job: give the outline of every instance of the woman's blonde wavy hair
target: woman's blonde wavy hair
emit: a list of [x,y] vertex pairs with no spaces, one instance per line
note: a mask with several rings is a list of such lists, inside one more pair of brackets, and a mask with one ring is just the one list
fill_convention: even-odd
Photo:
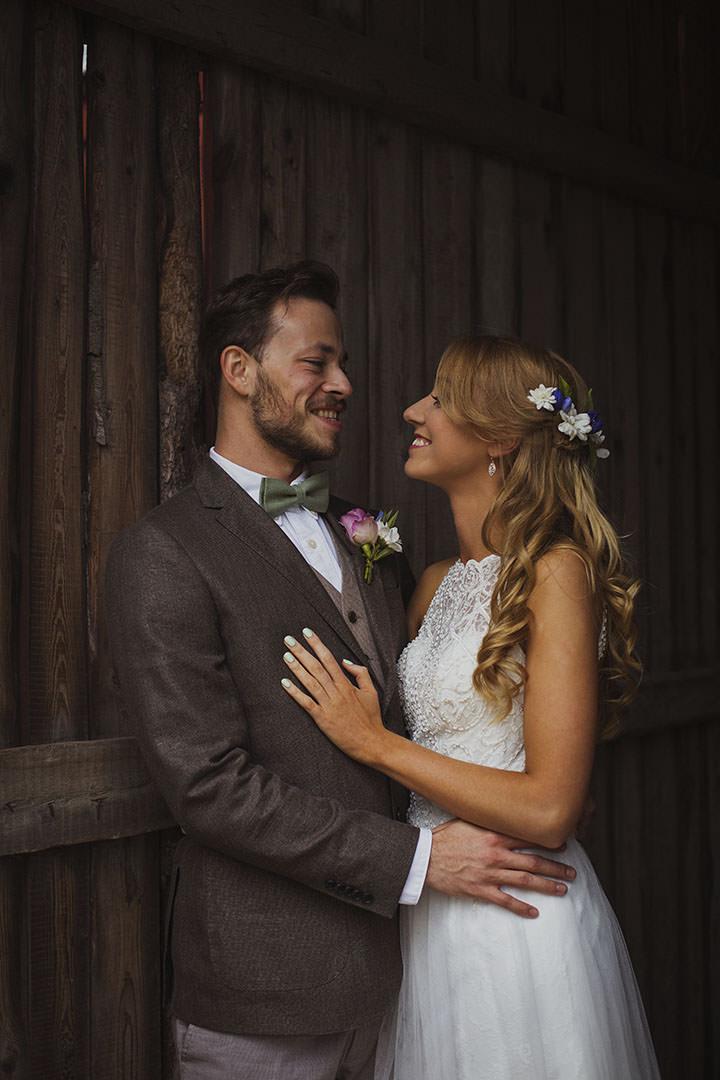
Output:
[[501,570],[492,596],[490,625],[479,651],[472,681],[479,692],[495,706],[498,720],[506,716],[526,676],[524,667],[510,655],[513,648],[526,642],[529,618],[528,599],[534,586],[536,561],[553,547],[570,545],[584,560],[595,605],[598,628],[605,618],[608,642],[599,671],[600,737],[609,738],[619,731],[619,715],[636,693],[640,667],[635,651],[637,633],[632,609],[641,583],[626,572],[616,532],[598,505],[588,446],[558,431],[558,414],[537,408],[528,398],[529,391],[539,385],[557,386],[560,375],[568,382],[577,411],[589,409],[588,388],[576,369],[552,351],[504,337],[462,336],[451,342],[441,358],[436,377],[436,391],[446,413],[456,423],[470,425],[483,440],[506,442],[518,439],[517,449],[499,459],[504,481],[483,525],[483,541],[488,550],[501,556]]

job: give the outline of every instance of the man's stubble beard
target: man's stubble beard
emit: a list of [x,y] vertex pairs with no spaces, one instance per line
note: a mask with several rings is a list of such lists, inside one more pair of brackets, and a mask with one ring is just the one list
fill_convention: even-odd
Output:
[[[330,444],[314,439],[306,429],[306,415],[294,415],[288,420],[284,419],[286,404],[281,393],[273,380],[258,366],[256,391],[250,403],[254,425],[267,444],[285,454],[294,461],[326,460],[335,457],[339,451],[339,433]],[[338,407],[334,405],[318,407]]]

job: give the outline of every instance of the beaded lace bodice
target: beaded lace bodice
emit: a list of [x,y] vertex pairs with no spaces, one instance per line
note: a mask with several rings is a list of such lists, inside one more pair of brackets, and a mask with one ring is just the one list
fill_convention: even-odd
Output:
[[[472,683],[477,654],[489,625],[491,599],[500,568],[500,556],[490,555],[479,561],[457,562],[450,568],[431,601],[417,637],[406,646],[398,662],[398,678],[408,731],[414,741],[450,757],[506,770],[521,771],[525,768],[525,751],[523,737],[523,688],[514,698],[510,712],[501,720],[495,720],[489,705],[476,691]],[[416,793],[411,793],[408,822],[431,828],[453,816]],[[604,617],[598,648],[598,657],[604,653],[606,642],[606,621]],[[508,655],[524,664],[524,651],[517,645]]]
[[[491,555],[480,561],[457,562],[449,570],[432,599],[417,637],[405,648],[398,662],[398,674],[407,728],[414,741],[454,758],[520,772],[525,766],[522,693],[516,696],[509,714],[501,721],[495,720],[488,704],[473,687],[472,678],[478,651],[489,624],[490,603],[500,566],[500,556]],[[413,792],[408,817],[412,824],[433,827],[453,816]],[[522,662],[525,654],[517,646],[510,655]]]

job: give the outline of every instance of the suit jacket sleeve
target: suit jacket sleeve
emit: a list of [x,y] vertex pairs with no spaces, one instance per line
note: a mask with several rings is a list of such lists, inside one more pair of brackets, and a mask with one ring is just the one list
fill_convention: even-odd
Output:
[[[365,809],[352,809],[340,799],[319,797],[273,772],[250,755],[248,723],[240,690],[228,665],[222,627],[210,587],[178,540],[147,518],[124,532],[115,542],[108,563],[106,594],[109,636],[118,683],[152,774],[179,825],[191,838],[226,855],[326,892],[331,879],[360,884],[364,895],[339,897],[349,903],[372,901],[369,908],[385,916],[393,915],[415,852],[417,829]],[[288,708],[278,683],[278,708]],[[259,657],[257,678],[265,677]]]

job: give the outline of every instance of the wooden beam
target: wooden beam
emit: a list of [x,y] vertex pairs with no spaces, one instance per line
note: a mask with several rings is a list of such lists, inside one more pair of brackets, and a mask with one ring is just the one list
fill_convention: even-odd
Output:
[[[83,741],[73,741],[0,749],[0,856],[42,850],[46,848],[132,836],[172,827],[175,823],[167,807],[152,783],[134,737]],[[717,719],[720,715],[720,668],[647,677],[624,728],[624,734],[653,733],[667,728]]]
[[647,205],[656,206],[690,218],[720,221],[720,182],[706,174],[695,173],[570,118],[493,91],[455,68],[430,62],[390,44],[304,13],[284,0],[206,0],[201,5],[194,0],[76,0],[77,7],[121,22],[138,30],[238,63],[364,106],[480,148],[484,153],[582,181]]
[[174,822],[167,807],[152,783],[134,738],[116,738],[87,741],[70,741],[10,748],[0,752],[0,855],[37,851],[58,846],[125,837],[171,827]]

